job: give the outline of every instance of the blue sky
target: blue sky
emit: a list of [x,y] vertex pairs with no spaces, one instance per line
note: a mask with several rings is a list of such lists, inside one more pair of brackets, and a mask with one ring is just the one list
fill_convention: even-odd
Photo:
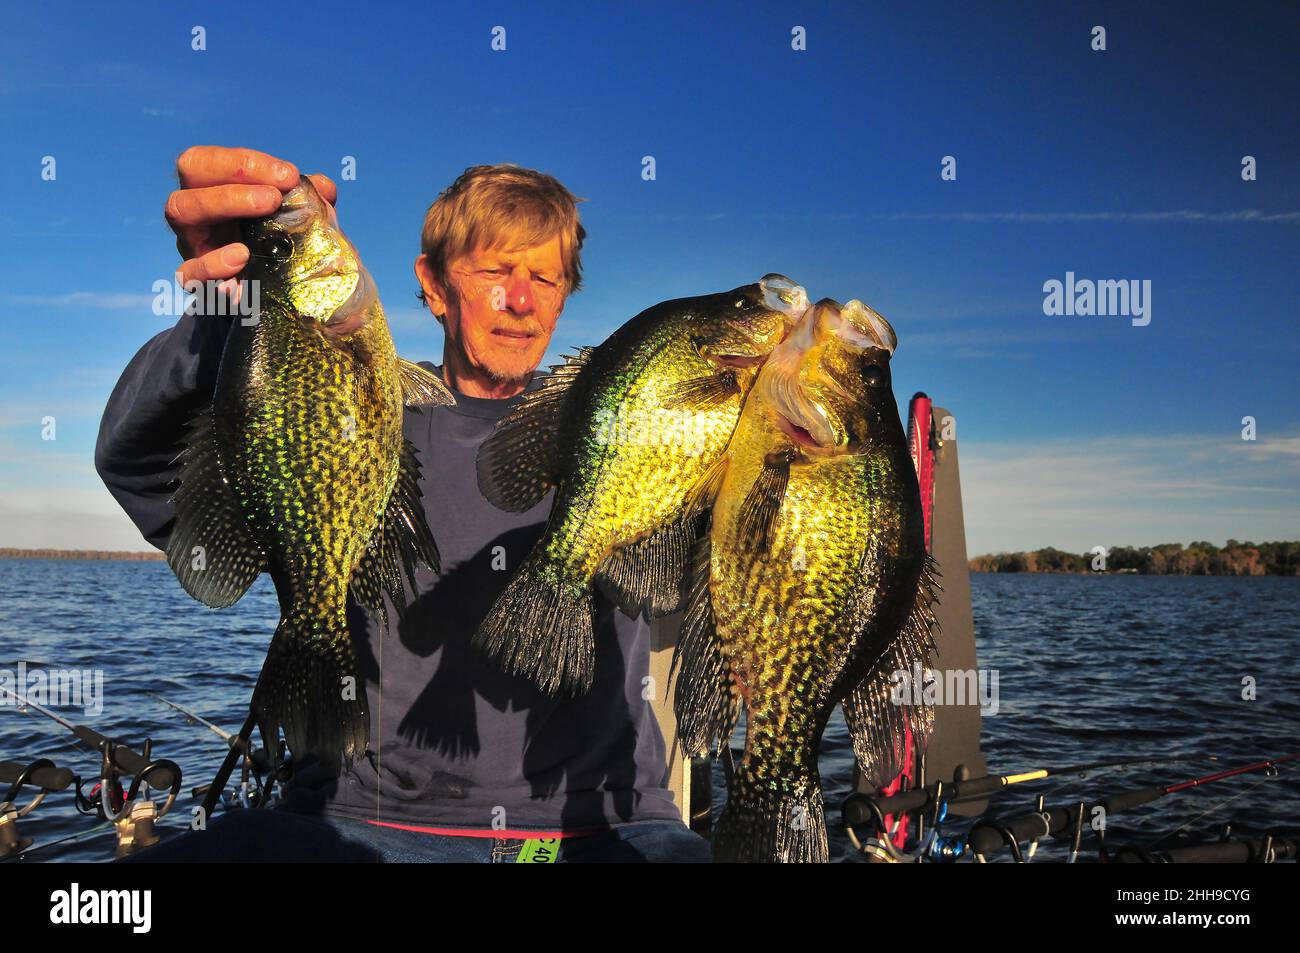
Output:
[[[92,471],[98,416],[117,376],[137,348],[171,321],[151,314],[151,285],[175,271],[175,242],[160,217],[177,153],[198,142],[253,146],[338,178],[343,156],[356,157],[357,181],[340,182],[340,219],[376,278],[405,357],[439,359],[440,330],[416,305],[411,267],[426,206],[467,165],[508,160],[552,172],[584,198],[586,288],[568,303],[553,351],[598,342],[630,315],[664,298],[723,290],[780,270],[806,285],[812,297],[861,298],[889,318],[900,336],[894,383],[901,402],[920,388],[956,412],[970,551],[1168,541],[1300,538],[1300,410],[1297,399],[1300,104],[1297,8],[1080,4],[864,6],[828,3],[784,4],[489,5],[483,13],[448,6],[326,3],[287,7],[161,3],[11,10],[0,50],[0,259],[7,263],[0,293],[0,545],[144,549]],[[1125,317],[1045,316],[1042,283],[1070,271],[1082,278],[1150,280],[1152,323],[1138,328]],[[1241,417],[1257,418],[1258,440],[1241,440]],[[1242,156],[1256,156],[1258,180],[1242,181]],[[1092,26],[1106,27],[1106,52],[1090,49]],[[944,155],[956,157],[957,180],[940,180]],[[206,28],[207,51],[191,50],[193,26]],[[791,29],[806,27],[807,50],[791,50]],[[57,440],[40,439],[44,416],[57,418]],[[57,179],[41,180],[42,157],[56,158]],[[505,27],[506,51],[491,50],[492,27]],[[656,158],[656,180],[640,177],[645,155]]]

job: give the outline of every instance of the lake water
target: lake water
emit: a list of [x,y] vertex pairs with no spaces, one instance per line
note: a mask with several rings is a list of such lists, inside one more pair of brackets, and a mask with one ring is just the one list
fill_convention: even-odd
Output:
[[[1216,754],[1225,766],[1300,750],[1300,578],[995,575],[971,577],[980,666],[999,672],[999,711],[983,723],[983,743],[991,771],[1004,772],[1123,758]],[[157,754],[181,762],[188,788],[210,780],[226,750],[220,739],[148,697],[150,691],[169,697],[233,731],[238,727],[277,616],[273,588],[264,576],[245,599],[229,610],[210,611],[184,595],[164,563],[32,560],[0,560],[0,667],[12,669],[20,659],[57,668],[100,668],[104,677],[103,712],[92,717],[77,710],[60,714],[132,743],[152,736]],[[1300,770],[1290,769],[1273,778],[1250,774],[1171,796],[1111,820],[1111,837],[1140,839],[1180,828],[1202,833],[1232,820],[1239,830],[1300,825]],[[1210,772],[1220,766],[1202,763],[1103,771],[1018,786],[996,802],[1005,812],[1031,810],[1034,794],[1045,793],[1050,806]],[[41,716],[0,704],[0,760],[25,762],[41,755],[91,777],[96,765],[59,727]],[[852,756],[842,721],[836,716],[826,732],[821,761],[834,858],[852,861],[852,849],[838,825],[840,804],[853,784]],[[66,792],[52,798],[21,826],[25,835],[44,844],[88,829]],[[111,855],[112,837],[107,835],[32,852],[31,860],[102,860]],[[1242,699],[1245,680],[1253,684],[1254,700]],[[1047,845],[1039,856],[1060,856],[1060,848]],[[723,782],[718,770],[714,785],[720,800]]]

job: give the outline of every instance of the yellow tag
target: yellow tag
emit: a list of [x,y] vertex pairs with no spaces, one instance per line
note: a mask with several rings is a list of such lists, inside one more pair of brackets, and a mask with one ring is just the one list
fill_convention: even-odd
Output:
[[560,838],[537,838],[525,840],[515,862],[539,864],[555,863],[558,856]]

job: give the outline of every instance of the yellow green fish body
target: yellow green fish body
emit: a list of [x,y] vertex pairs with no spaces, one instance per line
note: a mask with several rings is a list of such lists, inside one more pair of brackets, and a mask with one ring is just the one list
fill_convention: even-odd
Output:
[[678,610],[695,530],[688,494],[724,451],[758,367],[808,305],[803,289],[781,276],[771,274],[758,283],[720,294],[668,301],[639,314],[599,346],[558,367],[499,428],[479,453],[480,485],[488,499],[507,510],[533,507],[552,487],[557,491],[546,531],[480,627],[475,642],[510,671],[530,677],[548,691],[583,691],[590,684],[594,654],[591,595],[594,582],[604,582],[624,610],[659,615]]
[[[905,644],[914,655],[923,651],[924,634],[911,629],[926,560],[918,486],[889,382],[888,362],[896,341],[886,322],[855,301],[846,306],[823,300],[769,359],[749,396],[725,458],[725,470],[712,508],[712,522],[679,648],[678,719],[683,749],[692,753],[728,741],[740,708],[746,715],[746,746],[714,837],[715,857],[722,860],[825,860],[827,851],[817,763],[819,738],[835,705],[855,690],[874,667]],[[873,710],[852,712],[861,755],[882,728],[861,722],[891,715]]]
[[281,727],[295,758],[316,757],[331,769],[363,750],[368,738],[368,718],[347,622],[349,590],[366,606],[383,614],[382,590],[402,607],[399,562],[409,574],[415,561],[436,566],[436,551],[419,503],[418,463],[401,435],[405,402],[448,402],[451,396],[433,375],[398,358],[372,281],[326,204],[305,177],[270,218],[247,223],[243,234],[252,256],[242,278],[258,309],[250,318],[235,317],[223,354],[211,408],[199,417],[185,451],[168,558],[184,587],[212,607],[233,604],[262,570],[275,582],[282,615],[252,701],[265,739],[274,751]]

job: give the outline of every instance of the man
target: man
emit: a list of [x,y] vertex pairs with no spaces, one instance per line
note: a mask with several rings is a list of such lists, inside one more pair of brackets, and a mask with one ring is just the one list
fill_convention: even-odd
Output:
[[[650,627],[600,600],[596,684],[584,698],[555,700],[487,665],[470,647],[470,636],[542,531],[551,498],[523,515],[498,511],[477,490],[475,459],[478,447],[529,385],[570,293],[580,287],[583,230],[572,194],[554,178],[516,165],[469,168],[428,210],[415,268],[423,299],[445,328],[444,363],[437,371],[456,395],[455,406],[407,409],[404,430],[419,452],[424,506],[443,558],[439,577],[422,570],[402,623],[386,631],[359,609],[351,622],[372,715],[370,748],[341,774],[303,769],[293,777],[285,809],[220,814],[206,831],[185,834],[136,856],[138,860],[514,860],[528,839],[559,838],[559,861],[708,860],[707,845],[685,826],[666,786],[664,742],[641,688],[649,660]],[[105,409],[95,463],[107,486],[150,543],[164,549],[172,523],[173,460],[188,420],[211,396],[229,318],[188,315],[148,342],[130,363]],[[238,241],[238,219],[269,215],[300,176],[294,165],[248,149],[195,147],[177,160],[181,189],[169,196],[165,212],[184,260],[178,279],[219,282],[233,296],[250,251]],[[333,204],[337,189],[324,176],[313,176],[318,191]]]

